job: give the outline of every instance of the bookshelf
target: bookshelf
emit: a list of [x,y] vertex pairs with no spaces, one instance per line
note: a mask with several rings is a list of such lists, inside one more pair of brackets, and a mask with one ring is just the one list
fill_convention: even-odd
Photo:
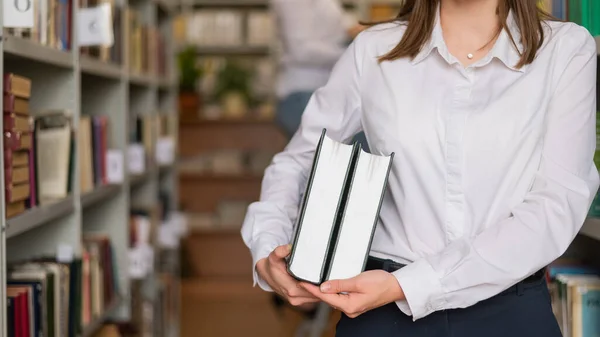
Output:
[[[10,73],[30,79],[29,116],[35,121],[42,113],[63,111],[68,113],[74,146],[70,149],[72,167],[68,176],[71,185],[67,196],[47,203],[28,208],[16,215],[7,217],[7,198],[4,192],[0,200],[3,206],[0,221],[0,337],[8,337],[7,284],[13,264],[40,258],[53,258],[81,260],[86,250],[83,238],[93,234],[105,236],[109,240],[114,260],[113,266],[116,295],[104,303],[101,312],[84,324],[79,324],[77,336],[93,336],[106,321],[124,323],[133,321],[137,314],[133,296],[138,286],[144,289],[142,296],[144,303],[151,306],[155,321],[154,336],[179,336],[178,319],[164,320],[160,294],[165,286],[160,280],[167,276],[175,281],[171,292],[178,295],[179,287],[177,283],[179,271],[177,247],[160,247],[155,237],[151,238],[154,263],[141,281],[135,283],[130,276],[130,225],[132,209],[143,209],[154,215],[161,204],[160,192],[168,196],[169,212],[177,208],[177,167],[173,163],[159,164],[154,155],[155,145],[168,135],[176,141],[176,133],[163,134],[159,130],[159,119],[175,124],[177,119],[177,89],[174,46],[171,42],[172,22],[178,8],[174,0],[118,0],[113,3],[115,32],[114,59],[83,52],[77,42],[78,8],[83,2],[70,0],[70,30],[69,46],[62,49],[38,42],[33,38],[17,36],[6,28],[0,41],[0,66],[3,74]],[[81,120],[103,118],[107,121],[104,150],[100,155],[107,161],[109,152],[121,158],[121,179],[111,182],[95,183],[90,190],[83,191],[82,168],[77,150],[80,145],[77,137],[82,133]],[[145,169],[141,172],[129,173],[130,147],[135,141],[131,135],[136,115],[152,126],[144,130]],[[136,11],[138,21],[142,26],[149,42],[153,36],[161,36],[162,45],[148,46],[129,39],[131,32],[127,15],[131,9]],[[165,224],[158,216],[149,216],[151,226],[156,229]],[[172,305],[178,318],[178,296],[171,296]],[[137,62],[144,57],[151,57],[140,66]],[[8,186],[2,177],[3,191]],[[140,52],[141,47],[154,53]],[[90,1],[86,1],[88,7],[96,6]],[[7,146],[2,137],[3,149]],[[0,83],[5,93],[4,83]],[[0,162],[5,165],[3,156]]]

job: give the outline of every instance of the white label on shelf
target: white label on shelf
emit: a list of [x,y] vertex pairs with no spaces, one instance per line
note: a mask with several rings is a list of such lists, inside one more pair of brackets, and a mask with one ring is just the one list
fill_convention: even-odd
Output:
[[4,0],[3,15],[3,28],[34,28],[34,6],[37,1],[31,0]]
[[172,137],[162,137],[157,140],[156,147],[156,160],[159,165],[168,165],[174,163],[174,141]]
[[148,272],[143,250],[139,247],[137,247],[129,250],[129,276],[133,279],[140,279],[145,277]]
[[73,247],[70,245],[63,244],[59,244],[57,248],[57,257],[56,255],[57,262],[62,263],[71,263],[73,260],[74,256]]
[[82,8],[78,10],[77,17],[78,26],[77,29],[78,42],[79,46],[104,46],[109,47],[113,45],[114,40],[111,9],[109,3],[104,3],[95,7]]
[[108,183],[115,184],[122,183],[124,179],[123,154],[121,150],[111,149],[107,151],[106,158],[106,165],[107,177]]
[[128,148],[128,166],[130,174],[141,174],[145,172],[145,150],[142,144],[130,144]]
[[140,246],[147,245],[150,243],[151,224],[148,218],[144,216],[135,216],[135,224],[137,231],[138,235],[138,240],[135,244]]
[[173,226],[177,234],[181,237],[185,236],[188,232],[188,221],[187,217],[184,213],[177,211],[172,211],[170,216],[170,220],[169,220]]
[[158,240],[161,247],[172,249],[177,248],[179,243],[179,236],[177,232],[177,228],[175,226],[172,222],[165,222],[159,226]]

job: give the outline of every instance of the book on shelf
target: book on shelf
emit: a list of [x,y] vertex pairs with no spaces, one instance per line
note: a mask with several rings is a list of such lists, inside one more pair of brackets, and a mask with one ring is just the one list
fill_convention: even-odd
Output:
[[89,239],[84,239],[83,258],[70,261],[59,261],[52,257],[43,257],[10,263],[7,268],[7,317],[8,336],[27,336],[70,337],[80,336],[82,331],[92,320],[101,318],[110,302],[117,297],[116,284],[111,280],[114,275],[113,257],[108,241],[96,237]]
[[324,129],[316,147],[312,166],[295,227],[291,253],[289,257],[287,266],[289,273],[297,279],[316,284],[333,279],[344,279],[354,277],[363,271],[369,252],[394,155],[378,155],[365,152],[358,143],[351,145],[342,143],[328,137]]
[[592,337],[600,334],[600,269],[585,264],[575,260],[559,259],[548,266],[546,271],[548,286],[550,292],[552,308],[562,333],[563,337]]
[[49,110],[40,112],[35,118],[35,131],[37,190],[37,194],[38,203],[42,205],[47,203],[66,198],[71,191],[72,179],[74,168],[74,134],[72,122],[72,116],[70,111],[60,110]]
[[4,78],[3,108],[4,124],[4,167],[6,214],[7,219],[21,213],[31,205],[35,205],[35,179],[33,172],[31,136],[33,132],[32,121],[29,109],[29,100],[31,96],[31,79],[12,73],[5,73]]
[[593,0],[589,1],[577,0],[538,0],[538,6],[546,12],[561,20],[574,22],[588,29],[593,36],[600,35],[600,20],[597,19],[600,17],[600,2]]
[[32,7],[33,5],[34,25],[32,28],[7,28],[8,35],[26,39],[42,45],[61,50],[70,50],[72,43],[72,36],[71,32],[72,20],[73,2],[66,0],[33,0]]
[[124,35],[126,43],[129,47],[129,68],[131,73],[135,74],[158,75],[163,77],[167,77],[167,56],[166,39],[165,35],[156,28],[143,22],[141,13],[132,7],[128,7],[125,12],[126,24]]
[[187,37],[188,43],[192,43],[199,46],[210,47],[227,47],[244,45],[243,33],[244,29],[243,24],[243,13],[233,10],[218,9],[216,10],[204,10],[193,12],[187,19]]

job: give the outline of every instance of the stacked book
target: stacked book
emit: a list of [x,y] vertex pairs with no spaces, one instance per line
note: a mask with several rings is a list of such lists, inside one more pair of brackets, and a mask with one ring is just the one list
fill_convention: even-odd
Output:
[[4,166],[6,210],[6,217],[9,218],[21,213],[29,207],[33,207],[36,203],[35,192],[35,173],[32,147],[32,121],[29,114],[29,101],[31,94],[31,80],[18,75],[9,73],[4,75],[4,96],[3,100],[4,118]]
[[364,270],[370,250],[372,240],[379,217],[380,208],[385,192],[394,154],[382,155],[370,154],[361,149],[360,144],[349,145],[328,137],[324,129],[316,148],[312,167],[296,224],[291,253],[288,259],[287,270],[296,279],[315,284],[319,284],[328,280],[352,278]]
[[8,330],[6,336],[35,336],[68,337],[80,336],[85,327],[95,320],[100,320],[108,308],[117,298],[117,294],[111,245],[105,236],[85,237],[82,258],[67,262],[48,257],[34,259],[9,265],[7,276],[7,303],[6,314]]

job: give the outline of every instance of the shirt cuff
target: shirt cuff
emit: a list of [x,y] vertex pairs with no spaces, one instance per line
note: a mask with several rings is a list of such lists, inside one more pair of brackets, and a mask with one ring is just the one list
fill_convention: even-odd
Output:
[[396,278],[400,285],[405,295],[406,300],[396,302],[399,309],[405,314],[413,317],[413,322],[441,309],[444,304],[443,295],[443,290],[439,278],[429,263],[425,259],[421,259],[410,264],[392,273]]
[[263,258],[267,258],[272,251],[277,247],[281,245],[288,244],[285,242],[281,242],[281,240],[274,236],[266,235],[262,235],[255,240],[252,245],[251,252],[252,257],[253,261],[252,265],[254,286],[258,285],[262,289],[265,291],[273,292],[272,288],[262,279],[258,273],[256,268],[256,264]]

